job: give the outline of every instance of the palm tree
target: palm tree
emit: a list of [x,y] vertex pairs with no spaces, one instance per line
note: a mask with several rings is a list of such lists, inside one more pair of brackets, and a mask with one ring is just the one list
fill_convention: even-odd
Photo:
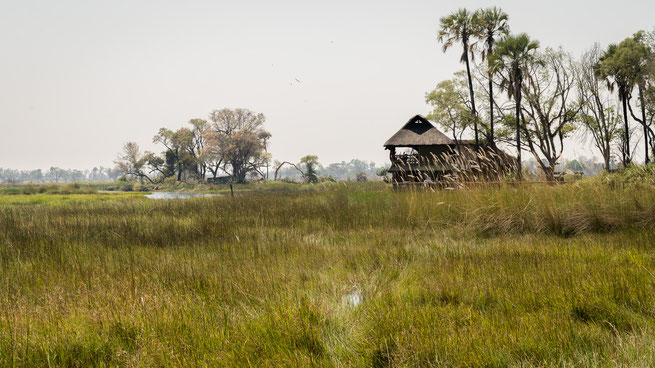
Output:
[[516,123],[516,138],[518,169],[518,180],[521,180],[520,116],[521,101],[522,93],[523,72],[529,64],[536,61],[535,51],[539,46],[539,42],[535,40],[531,40],[527,34],[523,33],[515,36],[506,36],[497,42],[495,52],[489,56],[489,62],[492,73],[501,73],[502,79],[500,86],[503,90],[507,91],[509,97],[514,99],[515,103]]
[[[624,167],[631,163],[631,154],[629,140],[628,106],[633,111],[629,105],[633,88],[636,84],[640,89],[644,87],[642,75],[649,56],[649,49],[642,41],[643,34],[638,32],[631,38],[627,38],[617,45],[613,44],[609,45],[607,50],[600,58],[596,70],[597,75],[607,80],[610,90],[616,84],[619,98],[622,104],[624,121],[624,140],[622,150]],[[647,127],[644,123],[645,140],[648,141]],[[641,118],[645,121],[645,110]],[[637,120],[642,122],[642,120],[632,116]],[[646,160],[648,155],[648,150],[646,150]]]
[[644,31],[637,31],[630,40],[632,42],[622,42],[620,46],[623,45],[631,51],[629,60],[625,60],[626,65],[631,68],[634,79],[633,83],[638,87],[638,96],[641,107],[641,118],[638,118],[633,112],[630,101],[628,101],[628,106],[633,119],[639,122],[643,127],[645,150],[645,164],[649,164],[649,127],[647,122],[644,95],[647,88],[648,80],[652,72],[650,69],[653,67],[654,57],[652,51],[647,45],[645,41],[645,35]]
[[477,111],[475,105],[474,94],[469,61],[469,51],[473,57],[472,51],[475,45],[470,43],[471,37],[479,37],[480,30],[476,15],[465,9],[460,9],[448,16],[440,18],[440,28],[438,36],[438,41],[444,44],[442,48],[444,52],[459,41],[464,49],[460,59],[466,66],[471,103],[471,108],[474,119],[474,126],[476,146],[478,145]]
[[[493,7],[477,11],[477,17],[481,31],[480,40],[485,42],[487,46],[486,50],[483,48],[481,55],[484,62],[485,56],[490,56],[493,52],[493,46],[497,37],[509,35],[508,15],[499,8]],[[489,80],[490,126],[489,143],[495,147],[494,138],[494,118],[493,114],[494,108],[493,85],[493,74],[491,71],[490,59],[488,59],[489,65]]]
[[631,63],[626,63],[621,56],[624,54],[620,45],[610,44],[606,52],[600,57],[598,65],[596,67],[596,72],[599,77],[604,78],[607,82],[609,90],[613,90],[615,84],[618,90],[618,96],[622,104],[624,123],[624,135],[622,145],[622,157],[623,165],[627,166],[631,160],[630,154],[629,129],[627,106],[628,97],[631,93],[634,82],[627,67]]

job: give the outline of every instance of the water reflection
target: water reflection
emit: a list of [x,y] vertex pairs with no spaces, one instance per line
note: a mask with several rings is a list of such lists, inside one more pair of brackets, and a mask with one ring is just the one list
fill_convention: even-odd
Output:
[[363,297],[359,291],[355,290],[350,293],[346,294],[342,299],[342,302],[345,306],[350,307],[355,307],[359,306],[362,302],[363,301]]
[[153,192],[144,196],[151,199],[185,199],[197,197],[207,197],[218,196],[218,194],[195,193],[181,192]]

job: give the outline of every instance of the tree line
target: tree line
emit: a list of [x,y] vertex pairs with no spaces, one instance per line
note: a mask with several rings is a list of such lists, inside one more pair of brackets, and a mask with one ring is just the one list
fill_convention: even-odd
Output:
[[109,181],[116,180],[124,174],[117,168],[107,168],[100,166],[89,170],[68,169],[64,169],[57,167],[51,167],[47,170],[38,169],[32,170],[20,170],[5,168],[0,168],[0,181],[13,182],[53,182],[57,183],[62,182],[72,182]]
[[611,170],[614,157],[620,157],[620,164],[625,167],[633,162],[638,139],[643,141],[645,164],[655,152],[655,137],[652,126],[655,109],[655,45],[655,32],[639,31],[617,44],[611,44],[603,50],[598,43],[592,46],[577,59],[560,48],[540,48],[540,43],[524,33],[511,35],[508,15],[499,8],[493,7],[472,12],[466,9],[461,9],[440,19],[438,38],[444,52],[458,45],[461,51],[460,61],[465,65],[465,69],[454,74],[453,78],[438,83],[435,89],[427,93],[425,99],[433,111],[427,116],[453,135],[458,144],[465,133],[473,133],[475,145],[486,144],[496,147],[496,143],[508,144],[516,149],[520,175],[521,150],[529,152],[539,164],[548,180],[554,180],[555,169],[561,159],[566,139],[575,134],[589,137],[603,158],[605,170]]
[[159,144],[163,150],[160,154],[148,151],[143,152],[135,141],[124,144],[123,151],[115,162],[120,170],[127,176],[133,177],[152,183],[161,182],[170,178],[177,181],[185,181],[189,179],[204,180],[208,178],[217,178],[228,175],[235,182],[245,182],[247,175],[252,174],[266,178],[271,156],[266,150],[271,135],[263,127],[265,118],[263,114],[244,109],[223,109],[212,111],[206,119],[190,119],[187,126],[174,130],[162,128],[153,136],[153,143]]
[[196,118],[188,120],[187,125],[176,130],[161,128],[153,137],[152,141],[162,146],[162,151],[158,153],[143,151],[136,142],[126,142],[116,161],[117,168],[123,175],[153,184],[159,183],[169,180],[180,181],[195,180],[200,181],[217,179],[242,183],[249,178],[268,179],[272,177],[275,181],[284,178],[312,183],[324,180],[366,180],[374,177],[381,168],[376,167],[374,163],[356,160],[322,166],[315,155],[304,156],[298,163],[273,160],[267,149],[271,134],[264,129],[265,116],[247,109],[223,109],[211,111],[207,119]]
[[[345,161],[324,165],[318,162],[311,162],[311,168],[317,176],[317,180],[334,180],[338,181],[347,180],[361,180],[366,177],[366,180],[375,179],[388,168],[388,165],[384,166],[377,166],[374,162],[356,159]],[[287,178],[295,180],[304,180],[303,174],[297,169],[291,166],[284,166],[279,170],[277,178]],[[307,172],[307,165],[302,161],[298,166],[303,172]]]

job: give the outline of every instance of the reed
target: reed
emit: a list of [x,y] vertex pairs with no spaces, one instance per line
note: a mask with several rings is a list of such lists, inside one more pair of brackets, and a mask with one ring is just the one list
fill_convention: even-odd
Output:
[[455,190],[394,190],[382,183],[333,183],[308,187],[274,185],[272,190],[251,187],[232,198],[228,196],[166,201],[147,200],[138,194],[14,195],[0,198],[0,366],[409,366],[615,366],[650,366],[655,364],[655,262],[652,255],[655,242],[655,192],[649,185],[614,185],[604,177],[565,185],[493,185]]

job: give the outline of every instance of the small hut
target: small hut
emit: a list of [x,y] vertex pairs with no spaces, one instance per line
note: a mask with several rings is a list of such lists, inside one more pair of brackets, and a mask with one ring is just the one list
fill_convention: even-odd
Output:
[[424,116],[416,115],[409,120],[403,127],[384,143],[385,149],[390,151],[391,166],[389,171],[392,175],[392,183],[443,182],[469,180],[475,180],[486,177],[495,176],[511,167],[513,158],[502,151],[485,144],[477,147],[474,142],[466,141],[456,141],[450,138],[436,128]]

